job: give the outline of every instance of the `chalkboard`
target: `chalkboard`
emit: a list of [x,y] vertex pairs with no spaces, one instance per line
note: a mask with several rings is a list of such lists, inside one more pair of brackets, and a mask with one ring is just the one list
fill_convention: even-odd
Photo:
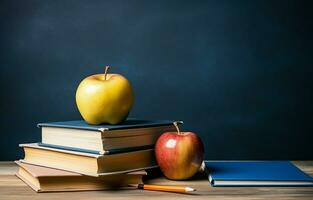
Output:
[[0,160],[14,160],[22,157],[23,153],[18,147],[18,143],[36,142],[41,140],[40,131],[35,125],[40,122],[82,119],[75,105],[75,92],[78,85],[83,78],[91,74],[102,73],[106,64],[111,66],[111,72],[123,74],[132,83],[135,93],[135,104],[129,116],[138,118],[184,120],[183,130],[196,132],[205,142],[206,159],[313,159],[312,135],[313,131],[312,115],[313,111],[313,48],[313,28],[312,3],[306,1],[143,1],[107,0],[103,1],[63,0],[15,0],[11,1],[0,1],[0,70],[1,120]]

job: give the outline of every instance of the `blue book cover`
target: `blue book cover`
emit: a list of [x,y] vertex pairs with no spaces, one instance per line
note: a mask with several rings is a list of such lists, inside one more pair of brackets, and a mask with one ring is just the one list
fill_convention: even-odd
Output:
[[[84,120],[66,121],[56,122],[40,123],[36,126],[41,127],[57,127],[66,128],[79,129],[95,131],[100,131],[119,130],[123,129],[142,128],[149,127],[164,126],[171,125],[176,121],[170,120],[148,120],[134,119],[130,118],[119,124],[115,125],[105,124],[97,125],[93,125],[87,124]],[[178,123],[182,123],[182,121],[178,121]]]
[[308,175],[302,171],[290,162],[288,161],[205,161],[205,166],[209,177],[209,181],[211,185],[216,187],[223,186],[221,187],[230,186],[243,186],[247,187],[252,186],[275,186],[279,187],[284,186],[313,186],[313,178]]
[[37,145],[42,147],[46,147],[55,149],[59,149],[64,150],[73,151],[85,153],[95,154],[104,155],[108,155],[122,153],[136,151],[151,149],[155,148],[154,147],[154,145],[137,146],[133,147],[119,148],[107,150],[99,151],[87,149],[71,147],[58,145],[49,144],[38,142]]

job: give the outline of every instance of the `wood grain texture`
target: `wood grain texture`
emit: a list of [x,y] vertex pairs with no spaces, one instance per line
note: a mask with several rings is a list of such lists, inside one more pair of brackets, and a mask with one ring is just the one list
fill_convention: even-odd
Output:
[[[168,200],[173,199],[181,200],[188,199],[235,199],[241,200],[250,199],[256,200],[263,199],[282,199],[286,200],[295,199],[313,199],[313,187],[283,188],[278,187],[274,188],[269,187],[243,188],[230,187],[226,188],[215,188],[208,186],[208,182],[205,176],[198,176],[194,179],[189,181],[172,181],[161,178],[154,178],[145,182],[151,184],[178,185],[190,186],[197,189],[196,193],[188,194],[180,194],[161,192],[147,191],[134,189],[130,189],[111,191],[99,191],[77,192],[42,193],[36,193],[32,190],[14,175],[17,168],[16,164],[12,162],[0,162],[0,199],[6,200],[17,199],[31,199],[35,200],[40,199],[67,199],[76,199],[74,200],[87,199],[91,200],[96,199],[114,199],[118,200],[123,199],[164,199]],[[313,161],[293,161],[297,166],[312,176],[313,176]]]

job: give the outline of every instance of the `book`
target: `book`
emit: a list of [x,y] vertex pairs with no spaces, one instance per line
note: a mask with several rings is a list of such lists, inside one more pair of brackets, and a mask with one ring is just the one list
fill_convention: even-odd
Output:
[[127,187],[130,184],[142,184],[142,177],[147,174],[144,170],[122,174],[109,175],[105,176],[98,177],[86,176],[81,174],[60,170],[28,164],[17,161],[16,162],[19,168],[16,174],[17,178],[18,177],[35,191],[38,192],[76,191],[93,190],[98,190],[115,189]]
[[174,131],[176,130],[172,123],[175,121],[165,120],[150,120],[128,119],[121,124],[115,125],[104,124],[102,125],[89,125],[84,120],[42,123],[37,124],[42,130],[42,146],[57,148],[61,148],[69,150],[82,151],[100,154],[106,154],[115,153],[118,149],[118,152],[124,152],[141,149],[151,148],[155,143],[157,139],[162,133]]
[[52,148],[40,146],[36,143],[29,144],[19,144],[24,150],[25,155],[21,162],[63,170],[69,171],[91,176],[98,176],[123,173],[135,171],[157,167],[154,155],[154,149],[148,149],[136,151],[114,154],[108,155],[104,155],[96,154]]
[[206,170],[209,176],[209,181],[212,186],[277,186],[277,187],[284,186],[313,186],[313,178],[306,174],[298,168],[288,161],[205,161]]

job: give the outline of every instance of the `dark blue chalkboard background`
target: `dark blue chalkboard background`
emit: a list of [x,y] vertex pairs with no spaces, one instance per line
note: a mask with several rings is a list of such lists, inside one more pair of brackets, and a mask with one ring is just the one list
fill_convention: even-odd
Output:
[[75,104],[75,90],[80,81],[88,75],[103,72],[104,65],[111,65],[114,72],[123,74],[130,80],[135,90],[136,102],[131,113],[132,117],[152,119],[179,119],[185,122],[183,129],[197,132],[204,141],[207,159],[313,159],[313,16],[313,5],[308,1],[148,1],[96,0],[92,1],[70,0],[16,0],[6,1],[0,0],[0,113],[0,160],[13,160],[22,156],[22,152],[18,147],[18,143],[35,142],[40,140],[40,130],[35,126],[39,122],[81,119]]

